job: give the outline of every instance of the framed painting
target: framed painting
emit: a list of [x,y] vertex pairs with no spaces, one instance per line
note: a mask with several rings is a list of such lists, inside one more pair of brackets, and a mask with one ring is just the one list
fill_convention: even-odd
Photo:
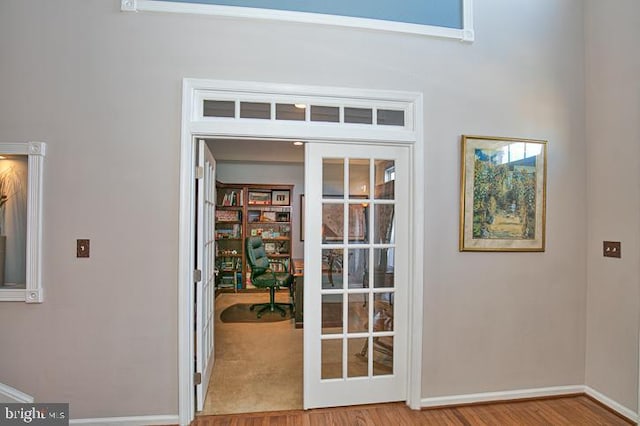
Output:
[[272,193],[272,198],[271,203],[272,205],[283,206],[289,206],[290,204],[290,191],[288,190],[273,190]]
[[270,191],[264,191],[250,190],[248,193],[248,205],[270,205],[272,196]]
[[461,195],[459,251],[506,251],[539,252],[545,250],[546,192],[547,141],[541,140],[463,135],[461,153]]

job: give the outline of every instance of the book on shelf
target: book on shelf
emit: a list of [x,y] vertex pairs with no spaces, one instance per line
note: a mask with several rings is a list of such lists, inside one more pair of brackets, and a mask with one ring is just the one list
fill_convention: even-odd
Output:
[[237,191],[233,191],[229,191],[224,194],[221,206],[243,206],[243,190]]
[[216,221],[221,222],[231,222],[240,221],[242,216],[240,210],[215,210],[215,217]]

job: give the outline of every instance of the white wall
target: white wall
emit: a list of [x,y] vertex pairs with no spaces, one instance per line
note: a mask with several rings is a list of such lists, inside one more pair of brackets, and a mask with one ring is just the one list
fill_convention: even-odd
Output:
[[[419,36],[300,24],[198,16],[120,12],[118,0],[3,0],[0,6],[0,140],[42,140],[49,143],[45,169],[44,230],[44,304],[5,303],[0,306],[0,333],[0,381],[46,401],[70,401],[73,418],[177,413],[177,332],[178,180],[182,78],[190,77],[417,91],[424,93],[426,200],[425,292],[423,397],[584,383],[586,267],[586,209],[582,0],[475,0],[477,40],[474,44]],[[459,143],[461,133],[549,139],[547,250],[543,253],[458,253]],[[92,258],[75,259],[75,238],[91,238]]]
[[[640,2],[633,0],[597,1],[587,1],[585,25],[586,45],[586,117],[588,160],[588,284],[586,384],[618,402],[634,412],[638,412],[638,327],[640,319],[640,110],[640,51],[637,44],[640,39]],[[602,244],[604,240],[622,241],[622,259],[602,258]]]
[[[285,163],[227,162],[217,161],[217,180],[226,183],[252,183],[281,184],[294,185],[293,193],[290,199],[292,203],[291,215],[292,223],[292,246],[293,258],[298,259],[304,258],[304,244],[300,239],[300,195],[304,193],[304,164],[296,163]],[[215,151],[213,153],[215,157]]]

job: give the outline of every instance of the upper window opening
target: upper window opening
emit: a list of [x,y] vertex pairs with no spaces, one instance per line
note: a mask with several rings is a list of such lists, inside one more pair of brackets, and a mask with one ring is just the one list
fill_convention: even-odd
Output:
[[240,117],[242,118],[271,119],[271,103],[249,102],[241,102],[240,109]]
[[206,100],[204,99],[203,110],[203,116],[208,117],[235,117],[235,101]]

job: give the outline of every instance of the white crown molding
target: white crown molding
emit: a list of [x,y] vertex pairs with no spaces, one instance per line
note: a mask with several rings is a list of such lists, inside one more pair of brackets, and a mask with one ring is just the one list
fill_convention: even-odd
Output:
[[348,27],[406,33],[445,38],[449,38],[467,42],[474,42],[473,17],[473,0],[463,0],[463,29],[371,19],[314,13],[247,7],[229,6],[195,3],[188,3],[153,0],[121,0],[121,10],[128,12],[143,11],[221,16],[237,18],[264,19]]
[[119,425],[134,426],[157,425],[179,424],[179,415],[157,415],[153,416],[149,416],[112,417],[104,418],[71,419],[68,424],[76,424],[96,426],[106,426]]
[[13,403],[33,403],[35,398],[14,388],[4,384],[0,383],[0,402]]

